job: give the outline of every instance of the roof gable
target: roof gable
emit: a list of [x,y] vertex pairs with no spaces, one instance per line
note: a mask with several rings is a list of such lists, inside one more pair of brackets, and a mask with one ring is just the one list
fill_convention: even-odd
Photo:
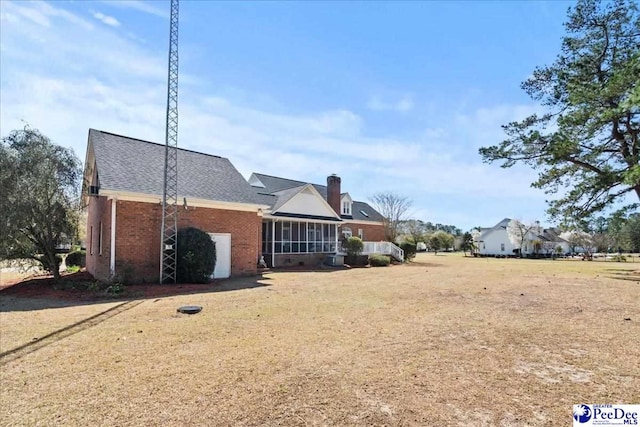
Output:
[[[258,182],[263,183],[264,187],[255,186],[252,188],[264,197],[268,194],[275,194],[284,190],[299,188],[305,185],[311,185],[325,202],[327,195],[327,186],[307,183],[300,181],[287,179],[259,173],[251,173],[250,182]],[[361,221],[382,222],[384,218],[372,207],[368,203],[352,200],[352,215],[343,218],[356,221]],[[341,198],[348,196],[351,200],[351,196],[343,191]],[[276,206],[283,206],[274,204],[271,210],[275,210]]]
[[[93,129],[89,129],[89,142],[99,174],[101,190],[106,190],[162,196],[164,185],[164,166],[165,146],[160,144],[127,137]],[[178,197],[247,204],[264,204],[249,184],[235,168],[228,159],[216,156],[178,148]]]
[[272,209],[272,215],[283,214],[289,214],[340,219],[327,202],[311,184],[305,184],[305,185],[289,189],[274,193],[278,198]]

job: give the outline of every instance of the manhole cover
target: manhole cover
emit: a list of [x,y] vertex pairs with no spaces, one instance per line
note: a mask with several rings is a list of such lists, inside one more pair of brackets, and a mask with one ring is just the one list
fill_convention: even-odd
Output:
[[201,306],[190,305],[188,306],[183,306],[177,309],[177,311],[186,314],[194,314],[198,313],[202,310]]

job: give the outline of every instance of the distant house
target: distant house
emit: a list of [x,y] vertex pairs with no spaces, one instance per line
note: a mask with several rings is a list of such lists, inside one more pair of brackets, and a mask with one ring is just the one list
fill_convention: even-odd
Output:
[[[384,228],[381,215],[365,202],[354,201],[348,193],[341,192],[341,179],[333,174],[327,178],[327,187],[255,173],[246,181],[227,158],[178,148],[178,198],[179,202],[178,228],[194,226],[210,234],[216,243],[217,259],[214,276],[219,278],[257,273],[258,261],[263,258],[269,266],[314,264],[339,251],[341,236],[359,236],[368,241],[377,242],[384,239]],[[87,227],[87,270],[98,279],[107,279],[117,273],[127,272],[131,280],[153,282],[159,281],[164,159],[164,145],[91,129],[89,129],[84,176],[83,197],[88,210]]]
[[[505,218],[492,227],[480,229],[480,233],[476,238],[476,244],[479,255],[496,256],[512,256],[517,254],[518,246],[513,244],[509,239],[507,231],[508,224],[512,220],[509,218]],[[556,228],[542,229],[541,227],[536,230],[532,230],[526,237],[522,246],[522,255],[529,255],[534,253],[547,254],[556,253],[557,247],[561,247],[561,253],[565,254],[570,251],[569,243],[565,240],[559,237],[559,232]],[[541,245],[536,249],[536,241]]]

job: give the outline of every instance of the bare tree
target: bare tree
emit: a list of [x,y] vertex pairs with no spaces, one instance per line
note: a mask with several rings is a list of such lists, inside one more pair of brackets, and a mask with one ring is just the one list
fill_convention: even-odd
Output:
[[383,217],[383,221],[385,229],[385,237],[388,241],[395,242],[398,235],[398,226],[400,222],[405,219],[408,210],[411,206],[412,202],[405,197],[392,192],[380,192],[373,195],[370,200],[376,209]]
[[419,242],[423,242],[426,229],[424,223],[420,220],[410,219],[405,221],[404,221],[399,225],[398,230],[399,233],[406,234],[408,238],[410,238],[415,245]]
[[587,259],[591,259],[591,255],[593,246],[593,236],[586,232],[578,230],[573,230],[561,233],[559,237],[565,240],[569,243],[572,252],[575,252],[577,248],[581,249]]
[[526,224],[517,219],[512,219],[507,226],[507,234],[510,242],[518,248],[520,256],[522,257],[522,247],[528,235],[540,226],[536,223],[530,224]]

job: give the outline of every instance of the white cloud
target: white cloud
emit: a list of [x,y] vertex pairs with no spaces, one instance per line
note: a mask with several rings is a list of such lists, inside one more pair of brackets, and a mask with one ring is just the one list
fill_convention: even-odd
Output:
[[102,22],[106,25],[114,27],[118,27],[121,25],[119,21],[115,18],[111,16],[103,14],[104,13],[98,12],[93,12],[93,17],[98,20]]
[[[354,111],[336,109],[305,114],[277,113],[213,93],[189,87],[181,74],[180,123],[179,144],[183,147],[227,157],[246,176],[254,171],[323,183],[329,173],[340,173],[347,191],[357,199],[365,200],[376,191],[390,190],[405,194],[413,199],[416,212],[428,212],[436,218],[443,218],[453,210],[441,202],[452,197],[460,201],[458,218],[469,216],[468,222],[477,225],[486,223],[474,216],[486,210],[486,203],[495,203],[494,209],[521,201],[523,205],[542,198],[540,193],[529,188],[533,173],[525,169],[506,170],[480,163],[477,146],[494,143],[504,120],[528,112],[532,107],[500,105],[456,116],[439,128],[427,129],[414,139],[397,136],[382,137],[366,134],[366,121]],[[166,58],[102,26],[86,31],[85,23],[76,16],[50,5],[20,4],[19,9],[34,9],[48,20],[48,26],[28,10],[15,11],[15,5],[3,9],[1,131],[4,136],[10,129],[21,127],[23,120],[38,128],[59,144],[72,147],[80,158],[84,158],[87,132],[90,127],[163,143],[166,95]],[[406,106],[397,100],[394,109],[400,111],[414,105],[409,97]],[[526,212],[509,212],[501,216],[532,216]],[[58,31],[61,20],[72,24]],[[29,37],[37,26],[40,37]],[[74,57],[73,64],[65,60]]]
[[367,104],[367,108],[374,111],[387,111],[406,112],[412,110],[414,106],[414,102],[410,96],[405,95],[400,99],[396,101],[392,102],[383,100],[380,96],[372,96],[369,100]]
[[130,9],[138,11],[152,15],[164,18],[169,18],[168,6],[167,5],[167,11],[155,6],[152,2],[148,1],[132,0],[103,0],[102,3],[115,7],[122,8]]

